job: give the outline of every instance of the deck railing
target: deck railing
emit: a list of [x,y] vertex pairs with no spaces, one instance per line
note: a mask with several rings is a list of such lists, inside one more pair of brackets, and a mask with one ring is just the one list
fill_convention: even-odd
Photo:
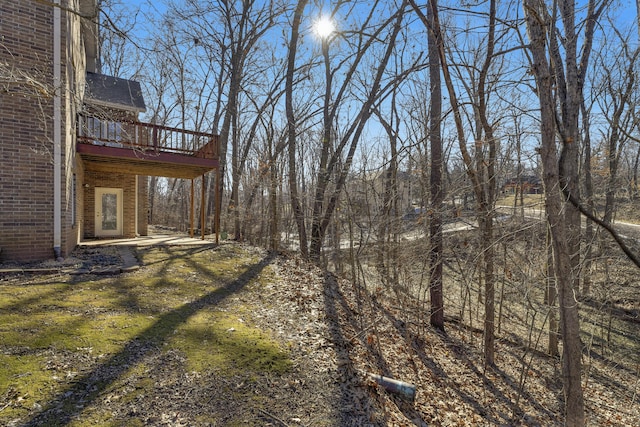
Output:
[[77,116],[77,138],[79,143],[124,148],[130,148],[147,152],[183,154],[200,158],[213,159],[218,157],[218,151],[217,136],[213,134],[182,129],[141,122],[111,120],[107,118],[93,116],[82,113]]

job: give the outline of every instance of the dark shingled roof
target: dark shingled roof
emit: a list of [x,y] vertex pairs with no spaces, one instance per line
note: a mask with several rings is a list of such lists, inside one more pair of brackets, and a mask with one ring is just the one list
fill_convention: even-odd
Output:
[[100,105],[139,112],[145,111],[146,107],[139,82],[119,78],[95,73],[87,72],[86,77],[86,91],[85,98],[87,102]]

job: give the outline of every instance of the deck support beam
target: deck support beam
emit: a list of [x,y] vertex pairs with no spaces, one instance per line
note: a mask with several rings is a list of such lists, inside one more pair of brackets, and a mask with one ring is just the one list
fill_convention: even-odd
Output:
[[216,167],[215,190],[215,203],[214,212],[215,238],[215,243],[219,245],[220,225],[220,196],[221,198],[220,191],[220,178],[221,180],[220,166]]
[[192,177],[191,181],[190,198],[190,237],[193,238],[194,236],[194,198],[195,194],[194,187],[194,180]]
[[201,229],[201,239],[205,241],[205,232],[206,228],[205,219],[205,174],[203,174],[201,178],[201,202],[200,207],[201,217],[201,221],[200,225]]

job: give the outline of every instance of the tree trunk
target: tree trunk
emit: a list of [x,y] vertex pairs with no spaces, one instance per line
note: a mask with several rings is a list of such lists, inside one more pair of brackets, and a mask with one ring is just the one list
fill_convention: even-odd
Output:
[[237,113],[233,118],[232,135],[231,139],[232,143],[232,155],[231,159],[232,179],[232,190],[229,205],[229,215],[233,218],[234,228],[234,236],[237,241],[243,241],[243,238],[241,230],[240,205],[239,191],[241,174],[240,166],[239,149],[238,120]]
[[[561,122],[558,127],[560,130],[563,148],[562,153],[562,161],[559,179],[566,193],[571,194],[576,200],[580,201],[579,162],[580,151],[579,147],[578,120],[582,96],[581,89],[582,89],[577,61],[578,56],[577,47],[577,38],[575,26],[575,3],[571,0],[563,0],[559,2],[560,14],[565,32],[563,47],[565,51],[565,70],[562,74],[562,62],[555,32],[552,30],[550,39],[551,55],[556,61],[556,87],[560,87],[559,94],[560,102]],[[573,289],[578,293],[580,280],[579,270],[581,253],[580,249],[581,237],[581,215],[577,207],[569,203],[565,203],[565,216],[567,231],[567,243],[571,262]],[[549,28],[554,28],[556,23],[552,23]]]
[[638,150],[636,154],[633,166],[633,178],[632,182],[633,182],[632,188],[631,195],[632,200],[636,200],[639,194],[640,188],[638,181],[638,171],[640,163],[640,144]]
[[551,232],[550,228],[547,225],[547,237],[546,241],[547,249],[546,272],[547,285],[545,295],[545,303],[548,307],[549,313],[548,317],[549,321],[548,325],[548,355],[555,357],[559,355],[558,340],[558,323],[556,310],[557,290],[557,285],[555,277],[554,264],[554,255]]
[[299,35],[299,29],[303,12],[309,0],[299,0],[295,11],[291,29],[291,36],[289,46],[287,61],[287,71],[285,93],[286,112],[287,120],[289,167],[289,189],[290,193],[292,210],[297,226],[301,254],[303,258],[308,259],[309,257],[308,247],[304,217],[304,213],[301,206],[298,190],[296,159],[297,137],[297,130],[295,113],[293,107],[293,92],[295,65]]
[[566,218],[563,214],[563,198],[560,187],[560,177],[554,127],[555,119],[553,90],[549,64],[547,61],[545,39],[546,6],[543,0],[525,0],[524,4],[530,41],[529,49],[532,55],[532,70],[536,79],[537,91],[540,100],[541,140],[540,152],[543,169],[543,179],[546,193],[545,204],[547,219],[550,228],[553,247],[554,269],[559,295],[560,329],[563,343],[562,366],[563,387],[565,408],[565,425],[572,427],[581,427],[585,425],[583,391],[581,385],[581,345],[579,332],[578,305],[574,295],[572,266],[568,230],[565,224]]
[[280,239],[279,232],[279,209],[277,201],[278,179],[278,171],[277,164],[271,140],[270,138],[269,147],[269,158],[271,163],[270,168],[270,176],[269,203],[271,223],[269,229],[269,248],[278,251]]
[[325,75],[325,90],[323,102],[323,112],[322,145],[315,195],[313,203],[313,219],[312,223],[310,245],[310,256],[312,261],[318,263],[320,258],[321,248],[326,230],[323,229],[321,220],[324,208],[325,195],[329,184],[331,171],[328,170],[329,154],[330,150],[333,145],[333,137],[332,128],[334,115],[331,112],[331,102],[332,80],[333,75],[330,64],[329,47],[329,42],[328,37],[322,37],[322,53]]
[[[443,160],[441,131],[442,109],[442,94],[440,74],[440,61],[438,49],[438,41],[433,31],[428,31],[430,100],[429,137],[431,155],[429,227],[430,253],[430,274],[429,278],[430,300],[430,324],[440,330],[444,330],[443,273],[443,262],[442,257],[443,249],[442,208],[445,195],[443,188],[442,178]],[[437,0],[430,0],[427,10],[427,19],[433,26],[433,11],[437,9]]]
[[[388,167],[385,172],[384,176],[382,202],[380,217],[380,223],[378,224],[377,237],[378,250],[377,257],[377,268],[383,284],[396,289],[398,284],[395,278],[397,276],[396,272],[397,256],[395,256],[396,248],[392,240],[392,236],[397,235],[397,212],[393,209],[397,204],[398,191],[397,188],[397,173],[398,163],[397,140],[397,133],[389,122],[376,111],[389,139],[391,156]],[[396,105],[395,102],[395,96],[392,96],[391,107],[395,112]]]

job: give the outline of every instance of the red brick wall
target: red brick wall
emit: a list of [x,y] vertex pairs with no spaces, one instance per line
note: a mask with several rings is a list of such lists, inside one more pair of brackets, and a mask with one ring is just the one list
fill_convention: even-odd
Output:
[[0,1],[0,33],[3,47],[0,51],[0,61],[13,65],[13,84],[0,85],[0,245],[1,250],[0,259],[34,260],[53,257],[53,245],[52,126],[53,111],[51,97],[52,83],[52,40],[53,14],[51,8],[32,1]]
[[[0,0],[0,34],[1,38],[0,61],[12,66],[12,78],[9,84],[0,84],[0,250],[0,260],[30,261],[52,258],[54,242],[53,227],[54,214],[53,173],[53,27],[54,7],[30,0]],[[81,45],[77,43],[79,26],[75,15],[61,11],[61,117],[62,121],[61,144],[61,252],[64,257],[75,247],[78,239],[78,215],[74,223],[73,177],[75,172],[76,184],[82,180],[75,170],[75,155],[73,131],[76,107],[79,103],[77,87],[84,85],[84,70],[83,53],[79,51]],[[76,190],[76,207],[79,196]],[[68,32],[73,32],[72,37],[67,37]]]
[[138,216],[138,234],[142,236],[148,236],[148,216],[149,212],[148,187],[148,177],[144,176],[138,176],[138,203],[139,207]]
[[119,188],[123,189],[123,237],[130,238],[135,237],[135,192],[136,188],[135,175],[117,173],[93,171],[85,171],[83,193],[84,203],[83,238],[90,239],[95,237],[95,187],[115,188]]

